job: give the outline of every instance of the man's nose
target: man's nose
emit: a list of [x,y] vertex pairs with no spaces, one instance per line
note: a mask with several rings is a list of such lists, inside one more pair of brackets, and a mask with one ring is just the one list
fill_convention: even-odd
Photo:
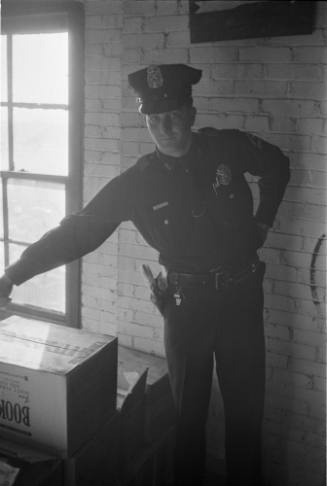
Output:
[[164,116],[162,120],[162,130],[166,132],[171,130],[171,126],[172,126],[171,120],[169,116]]

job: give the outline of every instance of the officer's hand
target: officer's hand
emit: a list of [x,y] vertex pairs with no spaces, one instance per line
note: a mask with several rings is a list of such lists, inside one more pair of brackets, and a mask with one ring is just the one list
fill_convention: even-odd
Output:
[[166,291],[168,286],[167,282],[167,278],[161,272],[156,276],[158,277],[154,277],[153,273],[149,265],[145,264],[142,265],[143,272],[149,284],[152,291],[156,293],[162,293]]
[[263,246],[267,238],[269,229],[269,226],[263,223],[261,223],[257,222],[257,227],[259,235],[261,242],[261,246]]
[[0,307],[4,307],[9,303],[11,299],[9,297],[11,293],[13,288],[13,284],[9,278],[5,275],[3,275],[0,279]]

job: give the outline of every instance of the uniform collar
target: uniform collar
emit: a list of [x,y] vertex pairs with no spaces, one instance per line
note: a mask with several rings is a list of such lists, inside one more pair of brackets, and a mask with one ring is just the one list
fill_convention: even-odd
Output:
[[197,159],[199,154],[200,148],[197,142],[196,137],[193,132],[191,146],[186,154],[180,157],[174,157],[166,155],[162,153],[156,148],[155,152],[157,160],[159,161],[161,166],[168,172],[174,172],[181,169],[188,170],[193,170],[195,162]]

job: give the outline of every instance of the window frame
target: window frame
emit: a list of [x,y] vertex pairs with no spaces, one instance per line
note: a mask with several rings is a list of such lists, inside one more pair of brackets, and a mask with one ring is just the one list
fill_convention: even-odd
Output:
[[[5,267],[9,259],[9,250],[8,213],[7,184],[9,178],[15,178],[64,183],[65,187],[66,200],[65,215],[71,214],[82,208],[82,163],[83,157],[84,73],[84,5],[75,1],[29,1],[3,0],[2,5],[1,34],[7,35],[7,64],[8,68],[7,77],[8,96],[6,102],[1,102],[1,106],[8,107],[8,151],[9,155],[8,170],[0,171],[0,181],[2,185]],[[64,105],[68,112],[68,175],[41,174],[32,172],[15,172],[13,162],[13,129],[12,116],[14,107],[52,107],[52,104],[40,103],[23,103],[13,102],[12,91],[12,47],[10,35],[21,34],[60,32],[68,32],[68,105]],[[64,313],[24,304],[10,303],[7,310],[10,314],[14,313],[30,317],[34,317],[68,325],[74,327],[80,327],[81,277],[80,261],[75,261],[66,265],[65,294],[66,308]],[[55,104],[56,109],[61,104]]]

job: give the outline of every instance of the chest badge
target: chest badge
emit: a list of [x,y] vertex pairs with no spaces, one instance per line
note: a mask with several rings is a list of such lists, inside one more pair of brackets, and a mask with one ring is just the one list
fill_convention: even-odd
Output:
[[159,203],[153,206],[153,210],[156,211],[163,208],[168,206],[169,205],[168,201],[164,201],[166,202]]
[[213,184],[213,188],[216,194],[217,194],[217,189],[221,186],[228,186],[230,183],[232,179],[232,175],[231,170],[229,166],[225,164],[221,164],[217,167],[216,174],[216,178]]
[[154,89],[160,88],[163,86],[164,82],[163,76],[160,67],[157,65],[150,65],[147,69],[147,83],[149,88]]

